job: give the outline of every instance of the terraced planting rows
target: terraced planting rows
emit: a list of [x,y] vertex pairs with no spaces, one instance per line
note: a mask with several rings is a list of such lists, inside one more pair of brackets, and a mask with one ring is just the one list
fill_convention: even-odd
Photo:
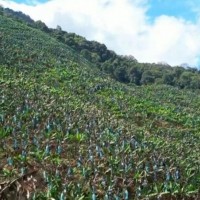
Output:
[[[163,86],[163,90],[153,87],[134,88],[119,84],[106,77],[87,73],[87,68],[81,70],[77,64],[71,64],[66,67],[50,68],[44,73],[33,71],[29,74],[22,70],[18,73],[16,68],[1,66],[1,141],[0,154],[1,162],[0,167],[1,187],[6,189],[1,191],[1,198],[12,194],[29,195],[31,199],[140,199],[148,198],[153,199],[183,199],[197,199],[199,194],[200,173],[199,168],[200,147],[199,142],[199,112],[196,107],[199,99],[198,94],[191,96],[191,91],[179,91],[173,88]],[[21,188],[18,193],[16,188],[19,184]],[[179,103],[177,99],[182,99]],[[9,185],[13,180],[17,180]]]
[[200,199],[200,108],[200,95],[199,90],[180,90],[176,88],[162,85],[142,86],[127,85],[114,81],[86,60],[78,55],[67,46],[46,35],[42,32],[10,19],[0,16],[0,105],[0,199],[48,199],[71,200],[104,199],[112,200],[125,199]]

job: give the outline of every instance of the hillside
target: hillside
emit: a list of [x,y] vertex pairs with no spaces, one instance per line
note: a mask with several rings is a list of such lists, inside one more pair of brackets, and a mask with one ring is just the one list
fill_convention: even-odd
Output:
[[[70,62],[76,60],[76,62],[85,65],[89,65],[87,60],[78,55],[76,52],[66,45],[64,45],[54,39],[54,38],[50,37],[39,30],[29,27],[24,24],[20,23],[14,23],[13,20],[2,16],[1,19],[0,33],[1,33],[0,37],[1,41],[0,58],[1,64],[16,66],[24,65],[35,68],[38,64],[41,65],[48,66],[54,64],[59,61],[60,62]],[[34,67],[30,65],[34,63]]]
[[85,39],[85,38],[74,33],[69,33],[65,31],[58,25],[56,29],[48,28],[43,22],[39,21],[34,22],[30,17],[20,12],[16,12],[7,8],[3,10],[4,15],[26,24],[31,27],[41,30],[50,36],[54,38],[62,43],[71,47],[75,51],[89,61],[95,66],[99,68],[102,71],[107,73],[114,79],[121,82],[126,83],[138,85],[164,84],[173,86],[177,87],[181,89],[185,88],[194,89],[200,89],[200,71],[195,68],[186,67],[178,66],[172,67],[166,63],[140,63],[132,56],[125,56],[117,55],[114,51],[108,50],[106,46],[95,41],[89,41]]
[[200,198],[200,116],[200,90],[179,89],[171,86],[157,84],[136,86],[119,82],[103,72],[99,65],[79,54],[76,50],[60,41],[50,34],[30,26],[15,19],[6,16],[0,15],[0,114],[0,199],[70,199],[85,200],[93,199],[196,199]]

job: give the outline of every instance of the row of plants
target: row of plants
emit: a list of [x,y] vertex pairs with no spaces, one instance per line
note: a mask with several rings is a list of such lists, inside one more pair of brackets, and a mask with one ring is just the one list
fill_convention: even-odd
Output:
[[[1,177],[8,181],[36,171],[35,180],[31,182],[29,188],[24,189],[29,195],[31,199],[46,199],[50,198],[59,199],[132,199],[148,198],[152,199],[159,198],[196,198],[199,194],[200,173],[199,168],[199,153],[198,110],[194,114],[192,108],[197,106],[192,102],[197,102],[198,96],[190,100],[190,91],[178,92],[173,88],[165,88],[169,93],[160,92],[160,99],[155,87],[132,88],[114,82],[106,76],[95,76],[86,72],[87,68],[81,70],[77,64],[73,64],[64,67],[50,68],[43,73],[33,71],[27,74],[25,69],[19,74],[16,69],[3,66],[1,68],[1,116],[1,166]],[[179,103],[179,110],[175,112],[178,98],[182,98],[189,102],[191,107],[185,118],[178,121],[176,116],[178,111],[180,117],[188,108]],[[198,121],[192,126],[186,122],[191,119]],[[174,102],[163,96],[173,94]]]
[[138,87],[117,82],[110,78],[68,47],[38,30],[33,29],[4,16],[0,16],[0,42],[1,46],[0,53],[0,158],[0,199],[75,199],[79,200],[84,199],[182,199],[198,199],[200,194],[199,188],[200,182],[200,147],[199,118],[200,114],[199,105],[199,91],[183,90],[168,86],[161,85],[145,86]]

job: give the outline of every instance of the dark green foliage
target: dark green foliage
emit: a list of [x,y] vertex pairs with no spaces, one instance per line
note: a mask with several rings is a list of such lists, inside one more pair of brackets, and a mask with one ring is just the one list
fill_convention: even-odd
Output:
[[128,76],[126,71],[124,67],[120,67],[122,68],[116,68],[114,72],[114,77],[118,78],[116,79],[119,80],[121,82],[128,82]]
[[[111,77],[121,82],[127,83],[131,82],[137,85],[148,84],[157,83],[155,84],[160,84],[160,83],[174,86],[182,88],[186,88],[199,89],[198,84],[193,82],[197,79],[191,77],[200,77],[199,71],[197,69],[189,68],[187,69],[182,67],[176,66],[178,67],[172,67],[168,65],[164,64],[158,64],[138,63],[136,59],[132,57],[124,56],[120,56],[111,51],[107,49],[105,45],[99,43],[94,41],[88,41],[84,38],[73,33],[68,33],[64,31],[60,31],[59,33],[55,30],[51,29],[49,34],[55,37],[60,41],[70,46],[76,51],[80,52],[85,58],[99,68],[104,71],[111,75]],[[187,81],[179,80],[183,72],[190,72],[190,76],[193,81],[192,85]],[[132,69],[136,69],[134,73]]]
[[170,85],[174,85],[174,74],[166,73],[162,75],[164,76],[162,78],[163,84]]
[[193,73],[191,72],[184,71],[181,75],[179,79],[179,84],[180,88],[185,88],[183,87],[190,88],[191,81],[193,77]]
[[12,10],[13,9],[5,8],[4,11],[5,16],[9,17],[14,18],[14,19],[22,22],[22,21],[29,24],[33,24],[35,23],[34,20],[31,19],[30,16],[26,15],[20,11],[17,12]]
[[155,78],[152,72],[148,70],[144,71],[146,72],[143,72],[141,80],[141,84],[147,85],[148,84],[154,83],[155,79]]
[[39,20],[38,22],[37,20],[34,24],[34,27],[41,30],[45,32],[48,32],[49,30],[49,29],[44,22],[43,22]]
[[4,15],[3,14],[4,9],[3,8],[0,4],[0,15]]

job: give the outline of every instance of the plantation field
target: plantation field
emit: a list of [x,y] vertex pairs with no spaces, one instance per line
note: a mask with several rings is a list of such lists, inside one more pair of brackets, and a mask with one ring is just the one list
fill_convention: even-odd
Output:
[[88,61],[63,44],[46,35],[42,32],[0,15],[0,62],[0,190],[0,199],[27,199],[90,200],[103,199],[107,200],[150,199],[200,199],[200,90],[179,89],[175,87],[163,85],[148,85],[138,86],[120,83],[114,80],[96,68]]
[[[134,199],[148,197],[154,199],[158,196],[162,199],[194,197],[199,196],[200,170],[199,172],[200,156],[199,112],[198,105],[200,96],[189,91],[181,91],[166,86],[160,87],[141,87],[135,88],[115,83],[110,78],[86,74],[87,69],[81,69],[75,63],[65,67],[51,68],[42,73],[34,71],[29,74],[22,70],[18,73],[16,68],[1,66],[1,146],[0,151],[1,163],[0,168],[2,182],[9,181],[24,176],[24,180],[19,180],[24,192],[30,191],[30,195],[37,199],[46,199],[52,197],[56,199],[101,199],[105,198]],[[33,173],[33,178],[26,185],[24,183],[29,173]],[[9,194],[12,188],[8,187],[8,191],[2,193],[2,195]]]

